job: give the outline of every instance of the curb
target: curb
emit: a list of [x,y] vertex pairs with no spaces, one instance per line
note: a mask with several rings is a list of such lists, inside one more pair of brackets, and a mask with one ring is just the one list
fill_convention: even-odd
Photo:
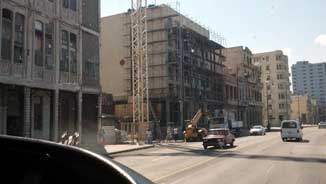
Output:
[[149,146],[138,147],[140,148],[135,148],[124,150],[116,151],[107,153],[107,155],[111,155],[123,153],[135,151],[140,150],[147,149],[155,147],[155,145],[147,145]]

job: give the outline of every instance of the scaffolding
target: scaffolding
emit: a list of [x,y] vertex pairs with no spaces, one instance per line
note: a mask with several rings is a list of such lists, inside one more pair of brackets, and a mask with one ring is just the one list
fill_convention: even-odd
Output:
[[147,49],[147,7],[147,0],[131,0],[132,7],[131,20],[131,45],[132,76],[132,107],[133,113],[132,136],[132,143],[135,139],[135,134],[138,140],[141,139],[140,133],[144,124],[148,123],[149,119],[148,92],[148,72]]
[[[222,96],[224,94],[218,93],[222,85],[222,72],[217,72],[223,67],[222,63],[223,57],[217,52],[224,46],[213,42],[210,38],[209,30],[205,28],[198,23],[185,16],[180,13],[179,3],[176,3],[176,8],[174,9],[170,6],[165,4],[156,6],[157,5],[142,5],[140,10],[135,7],[140,5],[135,5],[125,14],[121,17],[123,22],[123,43],[125,60],[129,61],[130,65],[125,65],[124,77],[126,94],[133,98],[128,98],[132,111],[134,119],[130,124],[137,126],[142,119],[141,114],[142,102],[147,102],[152,104],[152,109],[156,115],[156,119],[152,114],[146,114],[149,110],[145,112],[145,120],[156,120],[162,131],[162,138],[164,138],[165,128],[169,125],[184,127],[184,119],[188,119],[197,111],[200,106],[198,102],[202,102],[211,109],[220,109],[222,105]],[[137,85],[142,86],[140,80],[142,75],[136,72],[142,71],[141,66],[136,62],[141,51],[145,52],[143,47],[138,48],[139,40],[143,38],[139,37],[142,29],[137,24],[137,20],[142,20],[142,17],[146,17],[146,25],[148,30],[146,32],[146,61],[147,81],[148,85],[146,88],[149,94],[150,99],[142,101],[142,91],[138,91]],[[147,10],[146,15],[142,14],[136,14],[137,11],[143,12]],[[211,57],[203,56],[203,53],[210,53]],[[133,139],[133,129],[129,134]],[[147,123],[149,127],[157,125]],[[212,59],[215,55],[216,60]]]

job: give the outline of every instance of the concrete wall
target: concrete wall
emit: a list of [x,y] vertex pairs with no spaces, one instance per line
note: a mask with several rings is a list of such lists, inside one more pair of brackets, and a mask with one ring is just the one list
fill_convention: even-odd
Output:
[[125,71],[126,73],[125,67],[130,63],[125,59],[124,50],[124,46],[123,42],[125,31],[123,23],[124,23],[123,18],[127,15],[123,14],[118,14],[120,15],[105,17],[101,19],[101,45],[102,45],[100,53],[101,55],[101,81],[102,91],[109,94],[113,94],[115,96],[126,96],[126,80]]

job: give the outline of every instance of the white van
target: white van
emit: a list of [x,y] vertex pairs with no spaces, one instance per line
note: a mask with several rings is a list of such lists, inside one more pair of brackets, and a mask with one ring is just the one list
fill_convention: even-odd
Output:
[[283,141],[287,141],[289,139],[294,139],[298,141],[302,141],[303,139],[303,132],[302,130],[303,128],[300,122],[296,120],[283,120],[281,124],[281,137]]

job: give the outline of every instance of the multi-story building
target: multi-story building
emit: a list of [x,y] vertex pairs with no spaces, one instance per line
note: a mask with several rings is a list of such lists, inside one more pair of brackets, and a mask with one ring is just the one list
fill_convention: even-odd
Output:
[[283,51],[277,50],[276,51],[254,54],[254,62],[261,67],[261,78],[263,82],[263,117],[265,125],[280,126],[280,122],[285,119],[290,119],[291,109],[290,105],[291,103],[289,86],[290,87],[289,77],[290,75],[288,65],[288,57],[281,52]]
[[79,132],[81,136],[81,141],[96,140],[96,134],[90,134],[97,132],[98,118],[98,101],[101,90],[99,80],[99,36],[100,0],[94,0],[55,0],[28,0],[0,0],[0,7],[0,57],[0,133],[5,134],[30,137],[56,141],[65,130],[69,133]]
[[307,61],[300,61],[293,65],[292,66],[292,74],[293,90],[294,94],[304,95],[307,94],[308,96],[316,98],[319,108],[319,116],[320,120],[326,120],[326,67],[326,63],[310,63]]
[[[209,31],[182,15],[172,8],[166,5],[150,5],[147,9],[148,43],[149,85],[149,90],[150,102],[155,112],[156,116],[160,121],[163,128],[169,121],[174,126],[183,126],[184,120],[192,118],[197,111],[201,108],[205,111],[209,111],[213,114],[217,110],[223,110],[223,75],[223,64],[224,58],[221,53],[222,46],[219,44],[209,39]],[[101,68],[103,92],[112,94],[116,103],[128,103],[128,96],[132,95],[131,80],[131,66],[130,55],[131,51],[130,42],[131,34],[130,23],[131,9],[127,12],[102,18],[102,29]]]
[[[244,122],[245,127],[249,128],[253,125],[262,124],[262,104],[261,100],[262,96],[261,92],[262,86],[260,76],[260,68],[254,65],[252,61],[252,53],[249,48],[240,46],[234,47],[223,49],[223,55],[226,57],[225,66],[228,72],[236,77],[237,84],[236,85],[236,89],[238,89],[237,107],[236,119]],[[232,86],[231,89],[235,90]]]

